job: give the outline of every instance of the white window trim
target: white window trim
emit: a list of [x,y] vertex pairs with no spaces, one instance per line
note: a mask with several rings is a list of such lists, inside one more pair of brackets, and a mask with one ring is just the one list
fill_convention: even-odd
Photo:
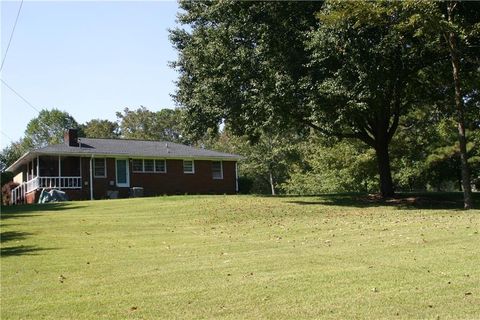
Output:
[[[183,173],[186,174],[195,174],[195,164],[194,160],[183,160]],[[190,171],[185,171],[185,161],[191,161],[192,163],[192,169],[191,173]]]
[[96,175],[96,160],[99,160],[103,158],[100,158],[93,158],[93,168],[94,178],[106,178],[107,176],[107,171],[106,158],[104,158],[103,157],[104,162],[104,175]]
[[[142,159],[143,167],[143,173],[153,173],[157,172],[155,170],[155,160],[153,159]],[[153,170],[151,171],[146,171],[145,168],[145,160],[149,160],[153,161]]]
[[[143,173],[144,171],[144,164],[143,159],[132,159],[132,172],[135,173]],[[137,160],[136,161],[140,160],[142,163],[142,170],[140,171],[134,170],[134,168],[133,161]]]
[[213,169],[212,172],[212,179],[217,180],[222,180],[224,179],[223,168],[223,161],[219,160],[221,161],[212,161],[212,170],[213,168],[213,163],[216,162],[220,162],[220,170],[221,176],[217,178],[215,177],[213,177]]
[[[151,159],[149,158],[145,159],[141,159],[135,158],[133,159],[132,160],[132,173],[144,173],[148,174],[157,173],[167,173],[167,160],[165,159]],[[152,160],[153,162],[153,171],[145,171],[145,160]],[[141,171],[135,170],[134,169],[133,161],[141,161],[142,165],[142,169]],[[159,171],[156,169],[156,165],[157,161],[163,161],[164,163],[164,171]]]
[[[166,159],[155,159],[154,162],[154,172],[157,173],[167,173],[167,163]],[[157,169],[156,165],[157,161],[163,161],[164,165],[164,170],[162,171],[157,171]]]
[[[129,164],[129,160],[124,158],[116,158],[115,161],[115,178],[116,186],[119,187],[130,187],[130,173]],[[117,161],[119,160],[126,161],[126,183],[118,183],[117,166]]]

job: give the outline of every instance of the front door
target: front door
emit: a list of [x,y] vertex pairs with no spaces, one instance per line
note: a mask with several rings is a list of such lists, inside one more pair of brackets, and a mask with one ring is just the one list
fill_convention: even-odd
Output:
[[128,160],[126,159],[116,159],[116,185],[119,187],[129,187],[129,171]]

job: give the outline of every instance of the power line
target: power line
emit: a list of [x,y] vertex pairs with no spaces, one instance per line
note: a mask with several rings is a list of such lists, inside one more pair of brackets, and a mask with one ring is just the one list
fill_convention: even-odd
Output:
[[[37,108],[19,93],[14,89],[7,84],[4,80],[0,78],[0,81],[9,89],[16,95],[21,99],[31,108],[40,114],[42,112]],[[50,128],[50,125],[42,121],[38,118],[37,118],[40,122],[40,123],[44,125],[45,127]],[[0,133],[1,133],[8,138],[13,142],[15,141],[9,137],[3,132],[0,129]]]
[[8,135],[1,130],[0,131],[1,134],[12,142],[14,142],[14,140]]
[[17,24],[20,14],[23,4],[23,0],[21,0],[20,6],[19,7],[14,25],[12,30],[8,44],[6,49],[5,54],[2,60],[1,66],[0,67],[0,71],[3,69],[4,63],[8,53],[13,37]]
[[25,98],[19,93],[16,91],[11,87],[2,79],[0,79],[2,83],[14,93],[20,98],[28,105],[34,110],[38,112],[39,114],[41,111],[39,109],[34,106]]

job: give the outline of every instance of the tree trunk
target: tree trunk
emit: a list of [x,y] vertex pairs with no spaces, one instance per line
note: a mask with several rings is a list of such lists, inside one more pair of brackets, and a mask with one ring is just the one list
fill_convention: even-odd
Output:
[[274,195],[276,194],[275,191],[273,176],[271,169],[269,172],[269,180],[271,188],[271,194]]
[[[457,51],[456,34],[451,30],[448,34],[449,49],[451,58],[452,70],[455,88],[455,104],[456,108],[458,136],[459,140],[462,182],[462,186],[464,197],[464,209],[472,209],[471,186],[470,175],[468,163],[468,158],[466,144],[467,146],[465,131],[464,109],[461,91],[460,68],[460,63]],[[448,20],[452,22],[453,16],[454,4],[450,3],[448,10]]]
[[394,195],[393,181],[392,180],[390,162],[388,148],[388,143],[385,141],[381,143],[377,143],[376,147],[375,147],[378,170],[380,177],[380,189],[382,197],[385,198],[393,197]]

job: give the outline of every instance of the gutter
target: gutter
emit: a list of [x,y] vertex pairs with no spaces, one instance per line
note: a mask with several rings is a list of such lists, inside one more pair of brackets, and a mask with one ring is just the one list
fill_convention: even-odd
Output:
[[90,200],[94,200],[93,195],[93,157],[94,159],[93,153],[90,158],[89,171],[89,176],[90,180],[89,184],[90,188]]
[[82,157],[86,158],[95,156],[98,157],[112,158],[121,157],[128,157],[132,159],[158,159],[181,160],[195,160],[228,161],[239,161],[245,158],[245,157],[239,155],[235,155],[231,157],[213,156],[171,156],[153,155],[151,156],[133,155],[125,153],[123,154],[104,154],[100,153],[96,154],[91,154],[80,152],[43,152],[34,150],[26,153],[11,165],[4,171],[15,171],[19,165],[23,164],[22,162],[27,158],[42,155],[48,155],[53,156],[64,155]]
[[34,151],[29,151],[24,154],[12,164],[4,170],[7,171],[14,171],[15,168],[19,165],[21,165],[21,162],[30,155],[32,155],[34,159],[34,157],[37,153]]

